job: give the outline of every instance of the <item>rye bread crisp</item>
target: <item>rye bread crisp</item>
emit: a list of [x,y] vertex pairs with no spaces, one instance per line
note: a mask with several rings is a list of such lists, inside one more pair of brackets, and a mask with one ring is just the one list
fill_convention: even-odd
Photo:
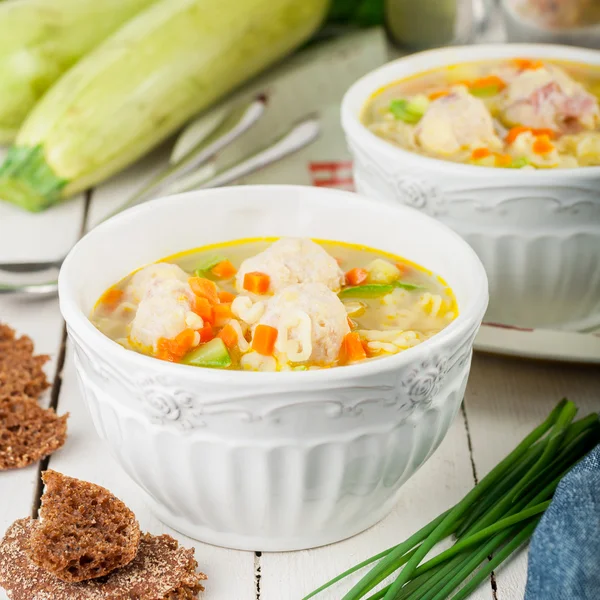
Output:
[[28,336],[17,338],[13,329],[0,323],[0,471],[28,466],[51,454],[63,445],[66,439],[66,422],[68,415],[58,417],[54,411],[41,408],[37,401],[38,397],[49,385],[42,367],[48,359],[46,355],[34,356],[34,344]]
[[0,586],[5,587],[9,600],[192,600],[204,589],[201,583],[207,576],[195,571],[197,567],[193,549],[180,548],[176,540],[167,535],[155,536],[148,534],[142,535],[137,556],[131,563],[103,578],[79,583],[65,583],[31,562],[26,553],[31,533],[35,525],[34,519],[26,518],[17,521],[9,528],[0,544]]
[[36,401],[41,393],[50,386],[42,367],[50,358],[46,355],[34,355],[34,346],[32,340],[27,336],[16,337],[15,331],[7,325],[0,323],[0,402],[14,398],[19,398],[25,395]]
[[135,515],[124,503],[103,487],[66,476],[51,469],[41,474],[45,487],[40,510],[40,518],[33,530],[29,542],[28,555],[34,563],[63,581],[73,583],[102,577],[130,563],[137,554],[141,533]]
[[53,410],[41,408],[36,401],[25,395],[13,396],[11,400],[0,401],[0,471],[25,467],[35,463],[59,449],[65,443],[67,432],[67,422],[68,414],[59,417]]

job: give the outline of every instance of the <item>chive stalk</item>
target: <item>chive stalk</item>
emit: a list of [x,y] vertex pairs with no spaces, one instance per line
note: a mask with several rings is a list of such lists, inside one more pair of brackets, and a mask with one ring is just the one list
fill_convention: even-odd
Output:
[[[456,505],[404,541],[358,564],[325,584],[304,598],[308,599],[360,569],[379,561],[344,595],[343,600],[359,600],[393,573],[400,571],[394,581],[370,596],[367,600],[446,600],[475,571],[474,577],[453,596],[452,600],[462,600],[500,564],[528,539],[548,506],[562,477],[600,441],[600,420],[596,413],[573,423],[577,406],[563,399],[541,425],[536,428],[502,461]],[[421,561],[438,542],[452,534],[457,538],[456,544],[426,562]]]
[[[463,600],[469,596],[492,572],[496,568],[531,537],[540,519],[536,519],[519,533],[494,556],[484,567],[480,569],[470,581],[460,590],[453,596],[452,600]],[[444,600],[446,596],[439,594],[434,600]]]
[[408,581],[421,561],[444,536],[444,531],[455,521],[464,516],[474,502],[478,500],[494,485],[498,478],[505,475],[510,469],[514,467],[531,446],[554,426],[563,411],[567,409],[570,403],[566,400],[560,402],[545,421],[535,429],[502,461],[471,490],[462,501],[455,506],[440,524],[421,545],[418,550],[408,562],[384,598],[384,600],[394,600],[402,586]]

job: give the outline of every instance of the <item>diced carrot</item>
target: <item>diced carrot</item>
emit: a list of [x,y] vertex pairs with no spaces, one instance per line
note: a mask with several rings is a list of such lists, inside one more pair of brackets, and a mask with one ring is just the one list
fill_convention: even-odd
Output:
[[188,282],[194,294],[199,297],[207,299],[212,304],[219,304],[218,291],[216,284],[208,279],[200,277],[190,277]]
[[555,139],[557,136],[557,132],[551,129],[547,128],[537,128],[532,130],[534,135],[537,136],[542,136],[542,135],[546,136],[550,139]]
[[220,290],[218,293],[218,297],[221,303],[230,303],[236,298],[235,294],[232,293],[225,290]]
[[361,340],[357,332],[350,332],[344,336],[340,353],[340,361],[344,363],[353,362],[365,359],[367,356]]
[[487,148],[481,147],[473,150],[471,157],[472,160],[479,160],[487,157],[491,155],[491,151]]
[[194,347],[195,333],[193,329],[185,329],[172,339],[160,338],[157,344],[157,357],[172,362],[177,362],[182,359],[184,355]]
[[370,351],[368,347],[368,342],[365,340],[361,340],[361,341],[363,348],[364,351],[367,357],[370,356]]
[[450,93],[448,90],[439,90],[434,92],[433,92],[428,95],[429,100],[433,101],[439,98],[446,96]]
[[395,263],[396,268],[402,273],[400,274],[406,274],[406,272],[408,272],[410,268],[407,264],[401,263]]
[[273,353],[278,333],[277,329],[268,325],[260,324],[255,329],[252,341],[252,348],[261,355],[271,356]]
[[171,349],[171,340],[164,338],[160,338],[157,343],[156,357],[162,360],[165,360],[171,362],[176,362],[176,358],[174,354]]
[[222,303],[213,307],[214,322],[217,327],[222,326],[225,322],[234,317],[234,316],[231,310],[231,303]]
[[347,285],[356,286],[360,285],[367,280],[369,274],[365,269],[359,268],[354,268],[350,270],[345,274]]
[[550,129],[542,128],[537,129],[522,126],[518,126],[510,129],[508,134],[505,139],[506,142],[510,144],[514,142],[520,134],[527,132],[531,132],[535,137],[545,135],[550,139],[554,139],[557,135],[556,132]]
[[228,323],[216,336],[223,340],[223,341],[228,348],[234,348],[238,343],[238,335],[235,329]]
[[205,321],[209,323],[214,323],[214,318],[213,307],[208,299],[198,296],[195,300],[193,311],[201,317]]
[[259,272],[250,272],[245,274],[243,286],[246,291],[257,294],[265,294],[268,292],[270,285],[270,278],[267,274]]
[[100,299],[100,303],[110,310],[114,310],[121,301],[123,296],[123,291],[115,288],[111,288],[102,295]]
[[496,154],[495,157],[495,165],[499,167],[505,167],[509,166],[512,162],[512,156],[509,154]]
[[505,139],[506,143],[511,144],[516,140],[519,135],[532,130],[529,127],[517,126],[510,129]]
[[523,70],[536,70],[541,68],[544,66],[543,61],[524,58],[515,58],[512,62],[518,69]]
[[495,75],[490,75],[475,80],[470,83],[469,87],[472,89],[492,87],[497,87],[499,92],[506,87],[506,82],[499,77]]
[[205,343],[212,340],[215,336],[213,328],[211,324],[207,322],[204,325],[202,329],[197,330],[200,336],[200,343]]
[[210,270],[214,275],[220,279],[231,279],[237,272],[237,270],[233,264],[228,260],[226,260],[219,263]]
[[546,154],[554,150],[555,146],[550,142],[549,137],[545,135],[541,135],[534,142],[532,147],[533,151],[537,154]]

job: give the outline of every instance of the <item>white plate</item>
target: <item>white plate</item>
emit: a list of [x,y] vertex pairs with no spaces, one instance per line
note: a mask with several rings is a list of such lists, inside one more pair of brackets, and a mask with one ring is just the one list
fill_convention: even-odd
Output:
[[579,333],[551,330],[515,328],[508,326],[485,323],[481,328],[474,345],[475,350],[490,353],[553,361],[580,363],[600,364],[600,330],[589,333]]

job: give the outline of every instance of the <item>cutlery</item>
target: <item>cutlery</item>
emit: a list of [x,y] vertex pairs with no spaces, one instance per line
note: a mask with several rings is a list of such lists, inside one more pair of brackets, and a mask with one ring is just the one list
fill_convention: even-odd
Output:
[[[249,157],[245,158],[233,165],[213,173],[206,169],[201,169],[199,173],[189,176],[184,180],[168,185],[165,191],[172,193],[223,186],[275,163],[305,147],[316,140],[320,133],[321,128],[318,115],[312,114],[296,123],[284,134]],[[40,283],[0,283],[0,294],[15,294],[34,295],[39,297],[53,295],[57,292],[57,281],[50,280]],[[37,274],[48,269],[59,269],[64,259],[54,261],[23,263],[0,263],[0,271],[23,274]],[[119,210],[115,211],[111,216],[148,198],[138,193],[133,197],[137,200],[132,203],[131,199]]]

